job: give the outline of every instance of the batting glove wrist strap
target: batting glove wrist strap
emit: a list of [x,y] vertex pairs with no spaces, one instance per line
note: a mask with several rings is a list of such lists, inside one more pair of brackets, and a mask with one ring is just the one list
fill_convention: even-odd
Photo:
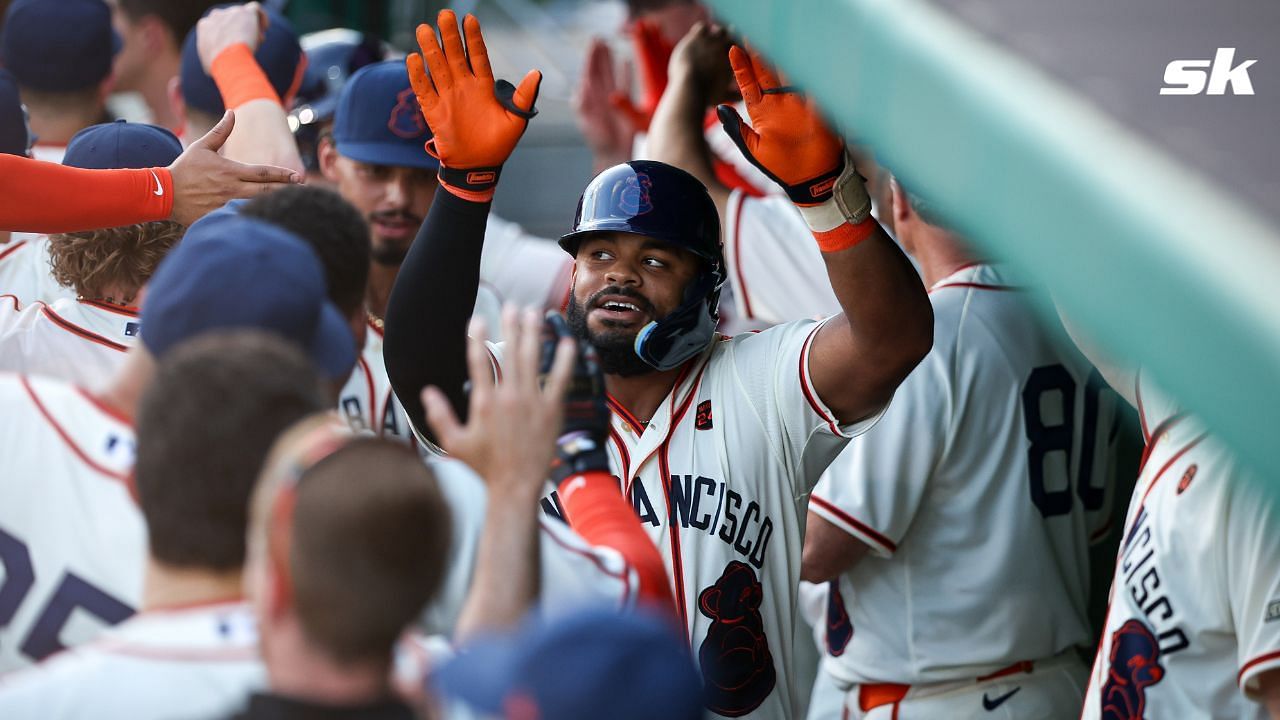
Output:
[[[460,198],[474,202],[486,202],[491,201],[495,193],[502,166],[462,169],[451,168],[442,164],[438,171],[439,182],[444,189]],[[428,141],[428,152],[431,152],[430,141]]]
[[818,204],[801,204],[797,201],[797,207],[811,230],[816,233],[828,233],[845,224],[860,225],[870,217],[871,209],[871,200],[863,178],[856,171],[851,157],[846,153],[840,168],[828,190],[824,199]]

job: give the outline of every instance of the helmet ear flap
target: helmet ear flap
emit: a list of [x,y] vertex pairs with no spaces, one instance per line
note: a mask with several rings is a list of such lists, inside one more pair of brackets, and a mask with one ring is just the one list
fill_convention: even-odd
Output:
[[718,317],[716,306],[719,292],[716,276],[710,272],[704,272],[686,289],[684,302],[674,311],[662,319],[650,322],[637,334],[634,345],[635,352],[645,362],[659,371],[664,371],[676,368],[705,349],[714,339]]

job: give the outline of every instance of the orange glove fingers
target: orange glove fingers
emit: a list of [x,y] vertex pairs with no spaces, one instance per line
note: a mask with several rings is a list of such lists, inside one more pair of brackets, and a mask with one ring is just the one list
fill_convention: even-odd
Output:
[[464,79],[473,74],[471,68],[468,64],[466,53],[459,30],[459,24],[455,13],[450,9],[441,10],[438,16],[438,24],[441,42],[445,58],[456,79]]
[[747,48],[747,54],[758,84],[764,90],[778,88],[784,85],[779,75],[767,61],[757,51]]
[[517,108],[527,112],[531,111],[536,100],[543,74],[537,69],[529,71],[519,84],[512,99]]
[[492,80],[493,74],[485,43],[478,20],[474,15],[469,14],[464,17],[463,25],[466,41],[466,47],[469,55],[471,71],[478,77]]
[[751,60],[743,49],[734,44],[729,51],[729,58],[734,75],[745,102],[750,106],[759,103],[763,97]]
[[406,65],[409,75],[411,86],[425,115],[433,108],[439,97],[433,84],[424,66],[422,56],[413,52],[406,57]]
[[435,31],[430,25],[425,23],[419,25],[416,31],[416,36],[421,52],[422,57],[429,72],[433,83],[438,92],[445,92],[451,89],[453,85],[453,78],[439,45]]

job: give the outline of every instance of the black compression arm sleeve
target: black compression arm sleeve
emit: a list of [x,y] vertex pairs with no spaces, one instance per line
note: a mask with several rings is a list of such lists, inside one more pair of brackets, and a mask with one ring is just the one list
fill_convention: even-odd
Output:
[[400,269],[388,303],[384,331],[384,358],[389,380],[411,423],[424,437],[434,440],[425,423],[420,393],[427,384],[439,387],[447,396],[459,418],[466,419],[467,399],[463,388],[467,380],[466,354],[467,328],[478,290],[481,252],[490,203],[468,202],[442,189],[437,192],[426,219]]

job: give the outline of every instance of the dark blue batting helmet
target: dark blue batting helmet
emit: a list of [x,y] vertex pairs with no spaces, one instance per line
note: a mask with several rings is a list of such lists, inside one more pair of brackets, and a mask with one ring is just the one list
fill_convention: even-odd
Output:
[[572,230],[560,238],[560,246],[574,256],[582,238],[604,232],[621,232],[659,239],[692,253],[703,261],[700,273],[686,289],[682,304],[668,316],[649,323],[636,335],[635,350],[646,363],[660,370],[675,368],[705,348],[713,339],[718,318],[718,299],[726,274],[718,211],[705,186],[692,175],[676,167],[655,161],[636,160],[617,165],[602,172],[589,183],[579,201]]

